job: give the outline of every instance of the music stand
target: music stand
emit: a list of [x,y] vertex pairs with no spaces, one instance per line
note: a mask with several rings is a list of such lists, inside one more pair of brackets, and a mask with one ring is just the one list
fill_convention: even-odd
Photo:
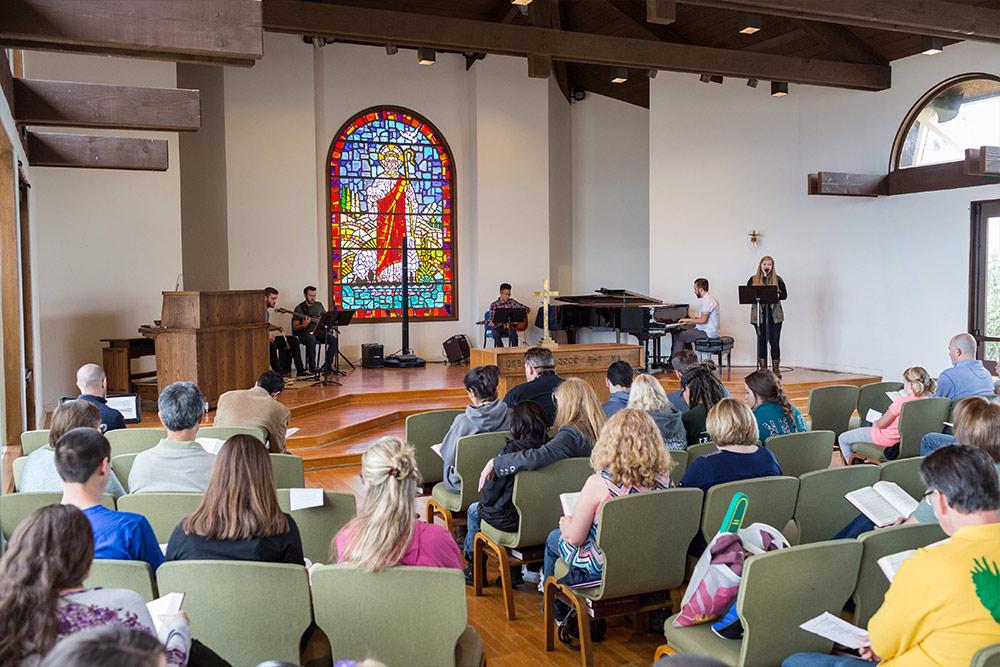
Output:
[[759,332],[762,325],[765,345],[765,361],[769,353],[770,347],[769,342],[766,312],[762,306],[769,308],[779,302],[778,285],[740,285],[738,289],[739,293],[739,304],[744,305],[757,305],[757,317],[754,323],[758,328]]
[[[316,368],[315,381],[309,386],[325,386],[331,384],[341,386],[341,383],[329,378],[332,373],[332,369],[321,370],[319,362],[320,358],[320,346],[317,341],[321,340],[328,346],[327,336],[332,328],[336,331],[336,323],[339,311],[327,311],[320,317],[313,334],[316,339],[314,366]],[[339,350],[339,340],[338,342],[338,352]]]
[[527,307],[518,307],[514,308],[498,308],[494,309],[493,322],[493,327],[502,326],[507,330],[509,335],[510,325],[519,324],[523,322],[527,319],[528,311]]
[[[334,325],[334,327],[339,337],[340,327],[345,327],[350,324],[356,312],[355,310],[338,310]],[[341,375],[347,375],[347,373],[340,370],[340,359],[342,359],[349,365],[352,370],[356,370],[356,366],[345,356],[340,348],[338,339],[338,355],[334,362],[336,372]]]

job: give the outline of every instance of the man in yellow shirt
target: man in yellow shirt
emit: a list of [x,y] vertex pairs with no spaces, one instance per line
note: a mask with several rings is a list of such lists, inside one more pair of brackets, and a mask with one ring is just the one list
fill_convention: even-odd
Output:
[[927,488],[931,506],[949,540],[942,544],[920,549],[902,565],[892,582],[881,607],[870,620],[868,627],[871,646],[861,650],[861,658],[810,653],[796,654],[785,660],[782,667],[843,667],[878,664],[885,667],[967,666],[977,651],[1000,640],[1000,485],[993,460],[980,449],[962,445],[941,448],[928,456],[921,465],[921,476]]

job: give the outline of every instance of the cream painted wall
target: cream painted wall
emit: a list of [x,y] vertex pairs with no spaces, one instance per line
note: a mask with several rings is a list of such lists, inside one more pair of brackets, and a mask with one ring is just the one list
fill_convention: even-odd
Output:
[[[165,172],[139,172],[34,167],[30,193],[34,297],[36,318],[36,401],[40,409],[53,410],[60,396],[75,395],[75,371],[86,362],[101,362],[100,338],[137,336],[136,327],[160,317],[162,290],[172,290],[181,268],[180,203],[177,133],[114,131],[119,136],[140,136],[168,139],[170,168]],[[176,86],[176,66],[172,63],[30,51],[25,54],[25,75],[34,78],[166,87]]]
[[[761,255],[772,254],[789,290],[781,351],[785,364],[842,370],[872,370],[894,379],[909,365],[923,365],[934,375],[947,366],[947,338],[967,327],[969,202],[1000,197],[1000,185],[871,199],[806,196],[806,174],[817,170],[885,173],[894,135],[907,110],[924,92],[948,77],[968,71],[1000,71],[1000,49],[963,42],[934,57],[917,56],[894,62],[892,89],[873,94],[793,85],[789,97],[772,99],[763,88],[754,90],[728,78],[724,86],[701,84],[695,75],[661,73],[651,84],[650,139],[650,288],[656,296],[686,295],[691,279],[700,273],[709,278],[722,309],[722,330],[738,339],[734,363],[750,363],[756,354],[747,308],[737,305],[736,286],[745,282]],[[751,248],[746,234],[755,228],[765,234],[758,249]]]
[[554,75],[549,81],[548,118],[549,144],[549,247],[550,281],[552,289],[568,292],[573,286],[573,172],[572,165],[573,143],[571,107],[562,95]]

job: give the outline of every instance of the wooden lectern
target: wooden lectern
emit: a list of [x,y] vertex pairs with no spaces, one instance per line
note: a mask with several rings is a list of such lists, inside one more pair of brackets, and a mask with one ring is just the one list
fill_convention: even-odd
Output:
[[261,290],[242,291],[187,291],[163,292],[161,327],[141,327],[138,332],[155,340],[158,389],[161,394],[167,386],[176,381],[192,381],[199,387],[208,402],[214,407],[219,396],[227,390],[252,388],[260,374],[269,367],[267,324],[264,320],[264,296]]

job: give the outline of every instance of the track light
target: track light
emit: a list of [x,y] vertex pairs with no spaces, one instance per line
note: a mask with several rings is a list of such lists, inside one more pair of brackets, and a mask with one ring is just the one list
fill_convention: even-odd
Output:
[[626,82],[628,79],[628,70],[625,68],[617,67],[612,70],[612,78],[611,82],[618,84]]
[[335,41],[331,38],[328,38],[320,36],[312,36],[310,37],[303,37],[304,41],[311,44],[315,48],[321,48]]
[[712,83],[722,84],[724,80],[722,75],[713,75],[709,77],[709,78]]
[[758,85],[758,79],[754,78],[748,78],[746,85],[752,88],[756,88]]
[[653,79],[656,78],[658,71],[655,69],[651,69],[647,70],[646,75],[649,79]]
[[513,5],[520,6],[525,6],[530,5],[533,0],[511,0],[511,4]]
[[761,15],[757,13],[741,13],[738,23],[738,31],[742,34],[753,34],[761,30],[762,26],[762,22]]
[[707,74],[701,74],[699,80],[703,83],[710,83],[711,79],[711,76]]
[[436,53],[434,49],[430,48],[417,48],[417,63],[423,65],[434,65],[436,58]]
[[771,97],[782,97],[788,94],[788,82],[783,82],[771,81]]
[[586,96],[586,92],[584,87],[579,85],[575,85],[570,88],[570,99],[571,103],[576,102],[583,101]]
[[398,46],[391,44],[386,44],[385,47],[386,55],[391,56],[398,54]]
[[943,38],[938,37],[922,36],[921,41],[922,54],[927,55],[933,55],[941,53],[944,47]]

